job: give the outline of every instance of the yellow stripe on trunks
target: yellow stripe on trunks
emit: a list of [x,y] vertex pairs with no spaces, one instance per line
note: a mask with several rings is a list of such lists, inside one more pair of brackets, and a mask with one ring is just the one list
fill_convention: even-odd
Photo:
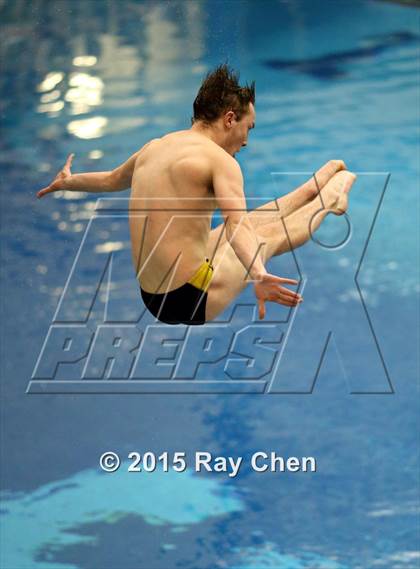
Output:
[[207,290],[209,285],[212,278],[214,268],[207,258],[200,266],[196,272],[191,278],[188,282],[197,288],[203,291]]

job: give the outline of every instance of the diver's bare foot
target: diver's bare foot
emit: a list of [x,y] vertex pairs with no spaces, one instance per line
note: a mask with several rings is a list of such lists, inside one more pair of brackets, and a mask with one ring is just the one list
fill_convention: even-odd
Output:
[[334,176],[326,186],[322,192],[326,208],[336,215],[341,215],[346,212],[348,205],[348,195],[353,184],[357,178],[355,174],[351,172],[343,170],[334,175]]
[[325,164],[303,185],[308,194],[308,199],[312,199],[316,197],[321,189],[324,188],[331,178],[340,171],[346,169],[346,166],[343,160],[330,160]]

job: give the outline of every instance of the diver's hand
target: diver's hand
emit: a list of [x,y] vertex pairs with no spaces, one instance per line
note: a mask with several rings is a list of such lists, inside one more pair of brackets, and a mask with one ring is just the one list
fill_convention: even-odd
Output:
[[37,197],[40,198],[47,194],[57,191],[61,190],[68,189],[67,184],[68,181],[71,176],[71,171],[70,169],[74,155],[72,152],[68,157],[63,168],[59,172],[51,183],[46,187],[37,192]]
[[265,315],[265,302],[270,301],[289,306],[295,306],[303,300],[301,295],[281,285],[280,283],[293,284],[298,284],[297,280],[287,278],[283,278],[267,273],[265,273],[254,284],[254,290],[258,303],[259,319],[264,319]]

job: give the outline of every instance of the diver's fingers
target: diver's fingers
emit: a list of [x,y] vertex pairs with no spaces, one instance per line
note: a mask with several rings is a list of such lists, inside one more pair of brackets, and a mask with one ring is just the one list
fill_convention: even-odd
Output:
[[262,299],[258,299],[258,304],[259,318],[260,320],[264,319],[265,315],[265,301]]
[[56,190],[50,186],[48,186],[44,188],[37,192],[37,197],[40,198],[47,194],[52,192]]
[[288,306],[289,306],[293,307],[298,305],[302,301],[298,300],[294,299],[295,300],[288,298],[290,297],[285,297],[281,295],[278,295],[274,300],[274,302]]
[[67,158],[66,162],[63,169],[66,173],[70,173],[70,170],[72,162],[74,157],[74,153],[71,153]]
[[285,287],[280,286],[279,288],[278,286],[278,292],[286,297],[297,300],[302,299],[302,296],[298,293],[291,290]]
[[298,284],[299,281],[298,281],[294,279],[280,277],[276,275],[268,274],[264,276],[263,281],[272,282],[284,283],[289,284]]

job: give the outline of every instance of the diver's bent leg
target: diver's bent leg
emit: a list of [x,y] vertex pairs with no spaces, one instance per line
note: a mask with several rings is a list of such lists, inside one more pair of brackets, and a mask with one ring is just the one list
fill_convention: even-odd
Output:
[[304,206],[316,197],[320,191],[337,172],[345,169],[345,165],[343,161],[339,160],[331,160],[323,166],[306,182],[294,190],[284,196],[275,199],[260,207],[248,212],[248,216],[253,225],[254,229],[273,222],[278,221],[280,217],[285,217]]
[[[322,193],[322,199],[318,196],[308,204],[285,218],[286,231],[281,218],[276,221],[262,226],[256,230],[259,241],[263,244],[262,255],[265,264],[273,256],[278,255],[300,246],[310,239],[312,233],[319,227],[328,212],[343,213],[347,207],[347,194],[355,179],[354,174],[344,171],[336,174],[325,186]],[[248,284],[248,272],[239,260],[229,242],[224,237],[220,226],[211,231],[211,241],[217,245],[213,259],[214,273],[208,292],[206,311],[206,321],[212,320],[229,305]]]
[[289,251],[302,245],[310,239],[313,233],[317,230],[328,213],[332,212],[338,214],[343,213],[347,210],[348,193],[355,180],[355,175],[347,171],[341,171],[334,175],[324,187],[320,195],[306,205],[285,218],[275,222],[261,226],[256,231],[260,241],[265,243],[265,261],[276,255]]

